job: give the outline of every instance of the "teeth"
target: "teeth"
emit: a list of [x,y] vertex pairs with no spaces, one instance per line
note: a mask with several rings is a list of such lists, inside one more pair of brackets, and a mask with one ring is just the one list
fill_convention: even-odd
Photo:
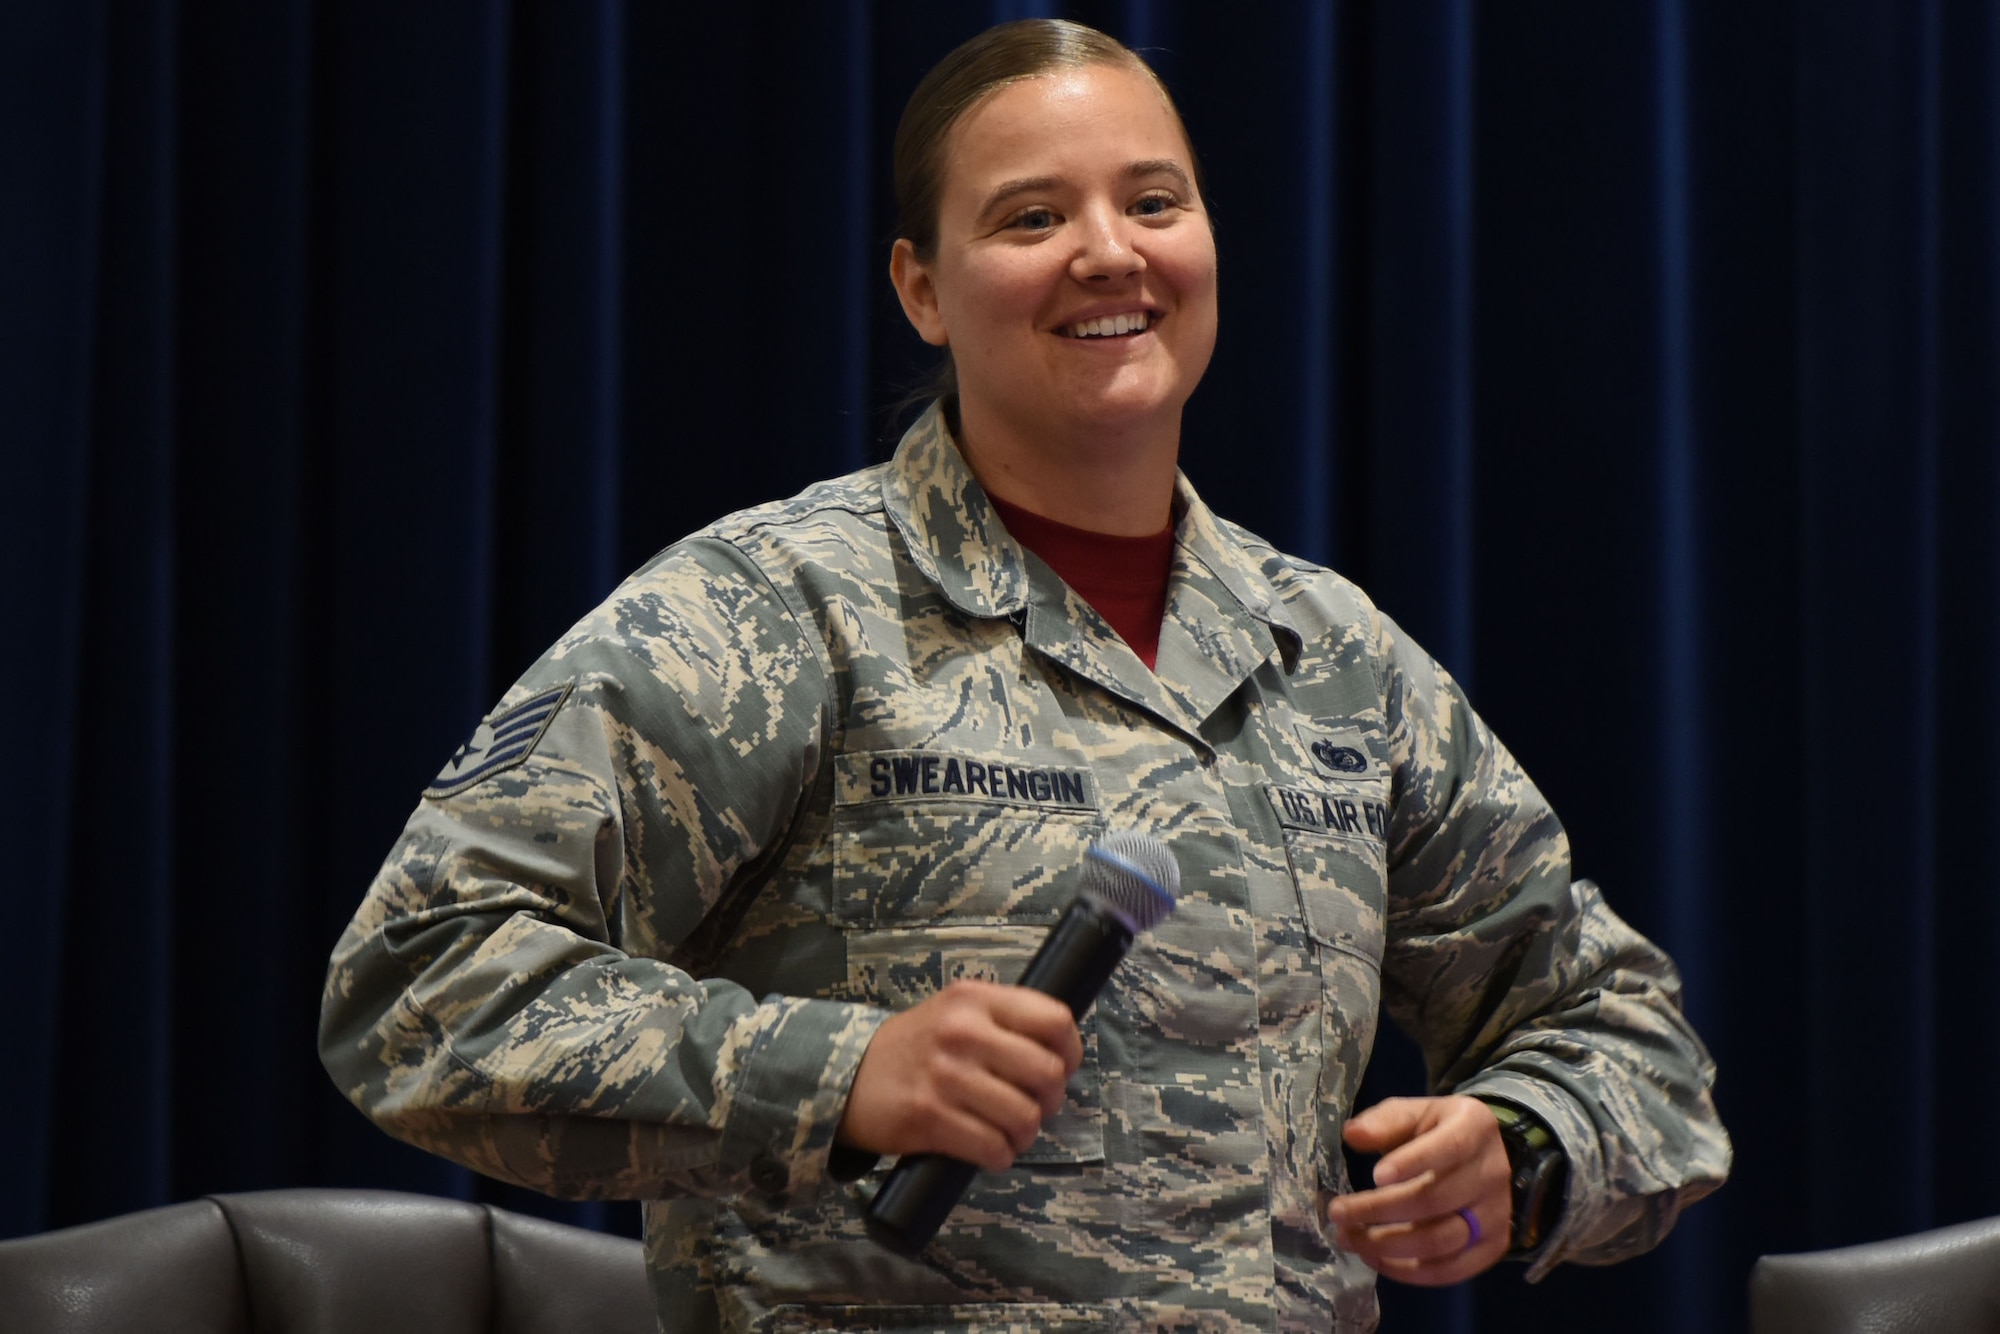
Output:
[[1148,327],[1148,316],[1143,312],[1102,317],[1072,325],[1069,331],[1070,336],[1079,338],[1111,336],[1143,330]]

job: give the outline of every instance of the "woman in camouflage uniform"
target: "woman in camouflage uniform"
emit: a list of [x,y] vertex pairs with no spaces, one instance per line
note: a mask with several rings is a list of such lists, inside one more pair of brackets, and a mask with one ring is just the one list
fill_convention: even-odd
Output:
[[[351,1100],[392,1133],[497,1176],[563,1195],[646,1199],[649,1268],[668,1329],[1373,1329],[1375,1269],[1419,1283],[1457,1282],[1516,1250],[1541,1274],[1559,1261],[1608,1262],[1649,1246],[1728,1170],[1706,1054],[1681,1017],[1672,965],[1573,875],[1561,826],[1449,677],[1349,583],[1214,517],[1176,470],[1182,408],[1207,364],[1216,330],[1216,254],[1192,151],[1165,90],[1125,47],[1076,25],[1037,21],[997,28],[954,52],[917,89],[897,138],[902,224],[890,275],[915,330],[949,353],[953,377],[889,463],[725,519],[656,556],[538,662],[431,786],[334,954],[321,1033],[325,1064]],[[1080,1032],[1061,1003],[1008,985],[1072,894],[1082,849],[1116,827],[1157,834],[1182,868],[1180,909],[1133,950]],[[946,1152],[987,1171],[916,1261],[872,1245],[861,1222],[883,1158]],[[1349,1114],[1382,1008],[1423,1045],[1435,1094]],[[1382,1156],[1371,1190],[1350,1191],[1341,1138]]]

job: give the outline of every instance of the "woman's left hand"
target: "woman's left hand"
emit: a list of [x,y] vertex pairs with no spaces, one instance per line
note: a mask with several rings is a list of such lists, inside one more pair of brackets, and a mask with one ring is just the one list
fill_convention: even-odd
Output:
[[[1416,1285],[1437,1286],[1459,1282],[1486,1270],[1509,1250],[1511,1226],[1510,1167],[1496,1117],[1486,1104],[1469,1096],[1389,1099],[1348,1120],[1344,1140],[1358,1151],[1383,1154],[1374,1171],[1375,1188],[1333,1198],[1327,1216],[1336,1229],[1336,1244],[1385,1276]],[[1477,1220],[1476,1230],[1460,1210]]]

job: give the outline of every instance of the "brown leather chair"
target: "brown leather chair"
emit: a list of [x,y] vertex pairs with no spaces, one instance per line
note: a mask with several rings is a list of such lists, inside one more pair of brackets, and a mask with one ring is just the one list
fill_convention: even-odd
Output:
[[1750,1279],[1752,1334],[2000,1334],[2000,1217],[1839,1249],[1761,1257]]
[[0,1244],[0,1329],[47,1334],[497,1334],[658,1334],[639,1243],[476,1204],[385,1191],[294,1189],[209,1197]]

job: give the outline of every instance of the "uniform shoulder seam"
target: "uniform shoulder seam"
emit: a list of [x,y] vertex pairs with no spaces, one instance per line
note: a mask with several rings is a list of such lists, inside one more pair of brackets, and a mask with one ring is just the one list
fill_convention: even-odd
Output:
[[859,517],[880,513],[887,507],[881,483],[888,464],[813,485],[787,499],[772,501],[733,512],[688,535],[687,540],[707,536],[734,543],[736,538],[770,529],[797,526],[833,511]]

